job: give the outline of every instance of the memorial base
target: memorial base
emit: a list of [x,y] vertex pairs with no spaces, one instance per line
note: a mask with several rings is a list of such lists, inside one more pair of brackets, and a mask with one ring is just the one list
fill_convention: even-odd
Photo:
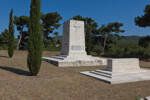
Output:
[[107,64],[107,60],[102,58],[95,57],[89,56],[75,57],[71,57],[63,55],[58,55],[60,56],[45,57],[43,57],[43,60],[50,63],[55,65],[59,67],[72,67],[87,66],[96,66],[105,65]]
[[121,59],[109,59],[108,62],[107,68],[103,70],[88,71],[82,72],[80,73],[100,80],[102,80],[111,84],[125,83],[132,82],[142,81],[146,80],[150,80],[150,70],[146,69],[141,69],[139,65],[139,59],[133,58],[125,58]]
[[112,84],[126,83],[133,82],[141,81],[150,80],[150,70],[144,69],[140,69],[140,71],[128,72],[116,73],[106,70],[102,70],[88,71],[82,72],[80,73],[97,79],[98,79],[106,82]]

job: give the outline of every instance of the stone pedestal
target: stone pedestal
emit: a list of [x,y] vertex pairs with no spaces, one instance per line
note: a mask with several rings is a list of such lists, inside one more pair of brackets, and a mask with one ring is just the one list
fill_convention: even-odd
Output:
[[63,27],[63,32],[62,45],[62,49],[60,54],[55,56],[49,57],[43,57],[43,60],[47,61],[60,67],[65,67],[70,66],[68,67],[75,66],[95,66],[104,65],[108,64],[106,62],[107,60],[102,58],[94,57],[87,55],[85,48],[85,37],[84,26],[84,22],[82,21],[70,20],[66,22],[64,22]]
[[109,59],[108,61],[107,68],[103,70],[88,71],[82,72],[81,72],[82,74],[96,78],[100,80],[102,80],[111,84],[125,83],[130,82],[142,81],[146,80],[150,80],[150,70],[142,69],[140,68],[139,63],[139,59],[133,58],[128,58],[130,59],[125,58],[123,59]]

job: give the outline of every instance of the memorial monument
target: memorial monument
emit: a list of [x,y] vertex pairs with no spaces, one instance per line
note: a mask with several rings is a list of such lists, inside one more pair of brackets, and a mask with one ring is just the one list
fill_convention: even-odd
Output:
[[82,66],[95,66],[104,65],[108,64],[106,62],[107,60],[102,58],[94,57],[87,55],[85,48],[85,36],[84,23],[83,21],[71,20],[66,21],[68,22],[64,22],[63,26],[63,30],[62,45],[62,49],[59,55],[48,57],[43,57],[43,60],[51,63],[56,65],[57,66],[62,67],[73,66],[71,67]]
[[105,69],[100,70],[90,71],[81,72],[81,74],[82,74],[96,78],[100,80],[106,81],[107,82],[111,84],[125,83],[132,82],[148,80],[150,80],[150,70],[142,68],[140,68],[139,63],[139,59],[135,58],[122,58],[120,59],[108,59],[108,61],[107,68]]

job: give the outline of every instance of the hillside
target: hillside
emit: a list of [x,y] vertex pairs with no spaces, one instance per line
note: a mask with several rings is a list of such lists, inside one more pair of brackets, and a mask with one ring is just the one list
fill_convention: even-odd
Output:
[[[138,43],[138,42],[142,36],[123,36],[123,39],[119,40],[122,42],[133,42]],[[58,36],[56,39],[61,41],[62,40],[62,36]]]
[[121,42],[133,42],[138,43],[138,42],[142,36],[123,36],[123,40],[122,38]]

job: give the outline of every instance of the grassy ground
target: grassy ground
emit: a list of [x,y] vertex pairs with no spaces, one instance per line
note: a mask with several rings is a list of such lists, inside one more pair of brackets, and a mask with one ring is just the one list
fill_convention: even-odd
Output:
[[[83,71],[98,69],[103,68],[101,67],[88,67],[66,68],[59,68],[52,65],[46,62],[42,62],[41,70],[38,76],[34,77],[29,75],[28,69],[26,63],[27,52],[23,51],[17,51],[12,59],[8,58],[7,51],[0,51],[0,100],[134,100],[139,97],[143,97],[150,96],[150,81],[146,81],[133,83],[128,83],[115,85],[111,85],[106,83],[102,81],[97,80],[93,78],[82,75],[78,72]],[[146,62],[142,61],[140,63],[142,67],[150,68],[150,62]],[[54,55],[58,52],[44,52],[43,56]]]

